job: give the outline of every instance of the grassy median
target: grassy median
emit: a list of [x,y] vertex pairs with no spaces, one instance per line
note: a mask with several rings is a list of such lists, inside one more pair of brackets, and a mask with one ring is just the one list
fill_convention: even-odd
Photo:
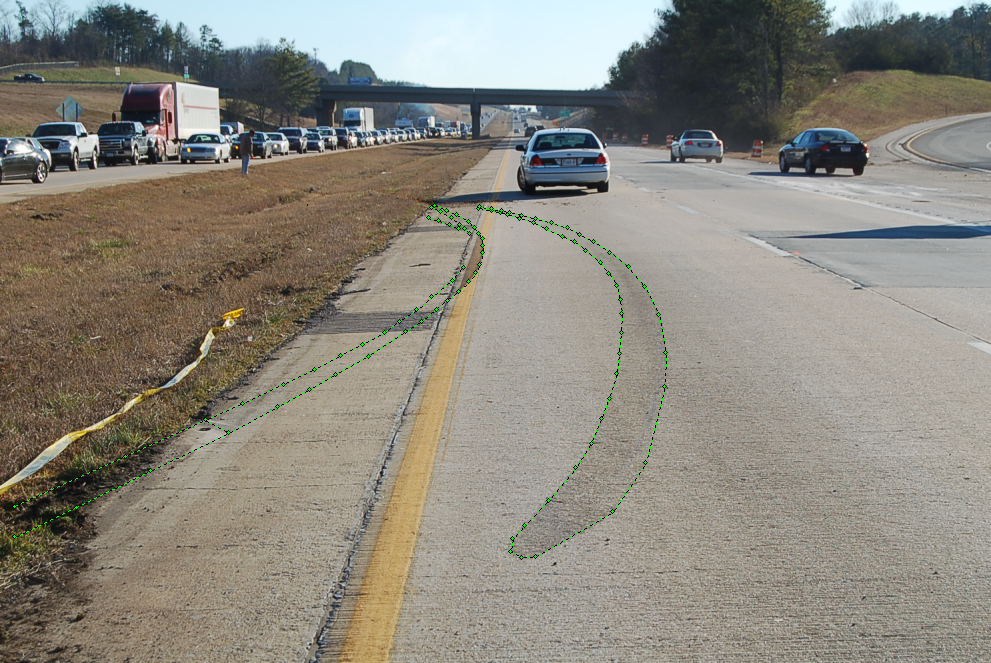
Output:
[[87,499],[94,489],[146,461],[139,457],[75,482],[72,486],[16,510],[14,504],[183,428],[215,395],[234,385],[266,355],[300,329],[306,316],[326,303],[362,257],[379,250],[485,155],[495,141],[439,140],[280,162],[253,162],[249,179],[234,170],[196,172],[173,178],[31,199],[0,207],[0,441],[0,481],[11,476],[57,438],[108,416],[134,394],[163,383],[195,356],[204,333],[232,309],[247,309],[237,325],[219,336],[211,356],[178,387],[138,406],[109,429],[82,439],[44,470],[0,498],[0,587],[62,555],[87,526],[84,512],[61,518],[26,537],[15,535]]

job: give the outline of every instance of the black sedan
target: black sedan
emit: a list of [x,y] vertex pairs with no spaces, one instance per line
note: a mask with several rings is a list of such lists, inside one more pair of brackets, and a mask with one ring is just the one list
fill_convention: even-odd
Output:
[[32,179],[35,183],[42,184],[47,178],[49,169],[46,163],[44,154],[37,150],[24,140],[13,138],[0,138],[0,182],[17,179]]
[[268,158],[272,158],[273,154],[273,143],[264,132],[257,131],[256,130],[252,139],[253,155],[263,159]]
[[833,128],[817,128],[804,131],[779,150],[779,168],[782,173],[788,173],[792,167],[803,167],[806,174],[813,175],[821,167],[828,174],[833,174],[837,168],[852,169],[854,176],[862,175],[870,157],[868,145],[859,140],[855,135],[845,130]]

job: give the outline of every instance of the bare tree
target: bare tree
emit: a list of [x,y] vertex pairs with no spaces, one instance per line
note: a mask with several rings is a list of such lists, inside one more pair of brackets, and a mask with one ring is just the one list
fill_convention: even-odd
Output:
[[12,21],[14,14],[13,8],[5,0],[0,2],[0,44],[8,45],[12,42],[14,33]]
[[845,21],[849,27],[861,27],[869,30],[881,25],[893,23],[898,17],[900,13],[898,5],[891,0],[858,0],[849,7],[844,17]]
[[45,36],[54,37],[62,33],[70,22],[71,16],[70,10],[63,0],[43,0],[34,7],[34,12],[40,25],[44,32]]

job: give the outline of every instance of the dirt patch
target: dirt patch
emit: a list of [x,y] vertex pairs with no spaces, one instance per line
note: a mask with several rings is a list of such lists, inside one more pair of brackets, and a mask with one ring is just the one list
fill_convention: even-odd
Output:
[[[157,442],[185,426],[213,398],[236,383],[267,354],[304,326],[309,315],[319,310],[348,277],[359,258],[379,250],[480,159],[495,141],[447,141],[429,142],[253,166],[248,179],[231,169],[34,199],[0,207],[0,224],[5,230],[0,241],[0,479],[10,477],[57,437],[108,416],[133,394],[163,383],[194,356],[204,333],[230,309],[247,308],[236,327],[220,335],[209,358],[179,386],[138,407],[106,431],[84,438],[39,474],[0,498],[0,584],[23,583],[73,559],[73,545],[87,530],[85,513],[59,518],[27,536],[17,535],[85,500],[96,489],[164,445]],[[15,504],[71,479],[72,485],[16,509]],[[96,473],[90,471],[143,446],[148,451]]]

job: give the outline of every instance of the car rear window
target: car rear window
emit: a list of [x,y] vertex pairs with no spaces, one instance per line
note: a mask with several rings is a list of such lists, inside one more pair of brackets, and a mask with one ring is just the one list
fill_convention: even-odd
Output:
[[601,149],[601,146],[595,136],[590,133],[569,133],[544,134],[538,137],[535,145],[532,151],[544,151],[564,149]]
[[816,140],[822,142],[844,141],[851,142],[859,142],[856,136],[847,131],[841,130],[832,130],[828,131],[816,131]]
[[690,139],[715,139],[714,133],[710,131],[687,131],[684,137]]
[[280,129],[280,133],[281,133],[287,136],[301,136],[303,132],[301,129]]

